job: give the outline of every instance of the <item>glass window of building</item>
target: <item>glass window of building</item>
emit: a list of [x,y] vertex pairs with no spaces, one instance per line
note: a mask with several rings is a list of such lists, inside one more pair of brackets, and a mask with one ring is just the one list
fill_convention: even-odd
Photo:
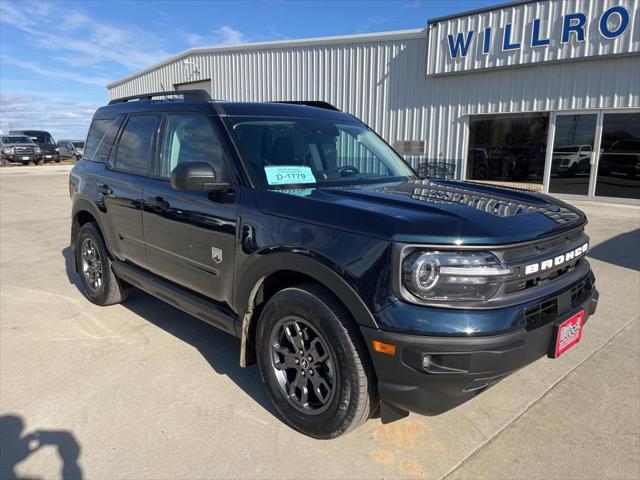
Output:
[[467,161],[466,178],[470,180],[527,183],[535,190],[542,190],[548,127],[548,113],[530,113],[519,115],[484,115],[471,117],[469,125],[469,147]]
[[591,114],[558,114],[556,121],[549,187],[549,192],[554,193],[580,195],[588,195],[591,169],[594,153],[594,144],[596,135],[597,113]]
[[636,199],[640,199],[640,113],[604,113],[603,118],[601,146],[597,174],[595,196]]

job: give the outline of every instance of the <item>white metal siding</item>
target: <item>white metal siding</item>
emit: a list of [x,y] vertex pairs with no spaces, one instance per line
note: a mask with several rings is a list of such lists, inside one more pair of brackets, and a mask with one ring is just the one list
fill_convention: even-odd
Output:
[[390,36],[386,39],[334,42],[298,42],[294,45],[281,44],[270,46],[214,49],[185,57],[199,66],[201,74],[193,79],[192,67],[183,63],[184,57],[109,87],[109,98],[115,98],[172,88],[174,84],[212,78],[212,98],[243,101],[296,100],[324,100],[362,119],[392,144],[399,140],[426,140],[426,156],[410,158],[413,164],[426,160],[455,160],[460,168],[466,143],[466,123],[469,115],[475,114],[580,109],[640,107],[640,56],[619,56],[500,70],[488,70],[460,75],[426,76],[427,31],[414,31],[409,34]]

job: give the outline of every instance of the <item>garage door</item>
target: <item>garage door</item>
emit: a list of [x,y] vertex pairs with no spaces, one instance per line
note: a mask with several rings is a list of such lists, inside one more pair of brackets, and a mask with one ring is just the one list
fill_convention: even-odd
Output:
[[211,79],[202,81],[178,84],[174,84],[175,90],[188,90],[201,89],[207,91],[211,96]]

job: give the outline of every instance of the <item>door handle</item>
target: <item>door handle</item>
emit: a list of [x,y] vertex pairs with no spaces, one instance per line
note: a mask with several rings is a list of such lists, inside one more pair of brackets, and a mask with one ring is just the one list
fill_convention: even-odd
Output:
[[155,210],[165,210],[169,208],[170,206],[169,202],[165,201],[162,197],[158,196],[155,197],[151,199],[148,199],[144,202]]
[[109,196],[113,194],[113,191],[108,185],[104,184],[98,187],[99,192],[106,196]]

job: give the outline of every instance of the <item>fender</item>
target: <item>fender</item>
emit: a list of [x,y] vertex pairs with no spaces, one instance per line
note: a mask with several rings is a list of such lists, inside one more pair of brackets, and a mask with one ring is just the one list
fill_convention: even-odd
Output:
[[238,317],[241,321],[241,331],[237,333],[241,340],[241,366],[248,365],[247,357],[249,328],[252,318],[254,302],[257,293],[265,280],[269,275],[282,271],[291,271],[303,274],[315,280],[331,291],[343,304],[358,324],[374,328],[378,328],[374,317],[369,308],[362,300],[353,288],[337,271],[339,267],[330,268],[328,260],[321,257],[326,263],[322,262],[318,259],[311,257],[311,252],[278,251],[274,253],[264,253],[244,272],[235,278],[239,279],[235,289],[234,303],[238,310]]
[[80,211],[86,211],[94,217],[104,240],[108,252],[113,255],[111,247],[108,239],[102,224],[102,218],[99,211],[95,205],[87,199],[81,198],[75,198],[73,204],[71,218],[72,218],[71,237],[71,242],[70,244],[72,256],[72,268],[77,272],[75,249],[75,235],[77,235],[77,229],[73,221]]

